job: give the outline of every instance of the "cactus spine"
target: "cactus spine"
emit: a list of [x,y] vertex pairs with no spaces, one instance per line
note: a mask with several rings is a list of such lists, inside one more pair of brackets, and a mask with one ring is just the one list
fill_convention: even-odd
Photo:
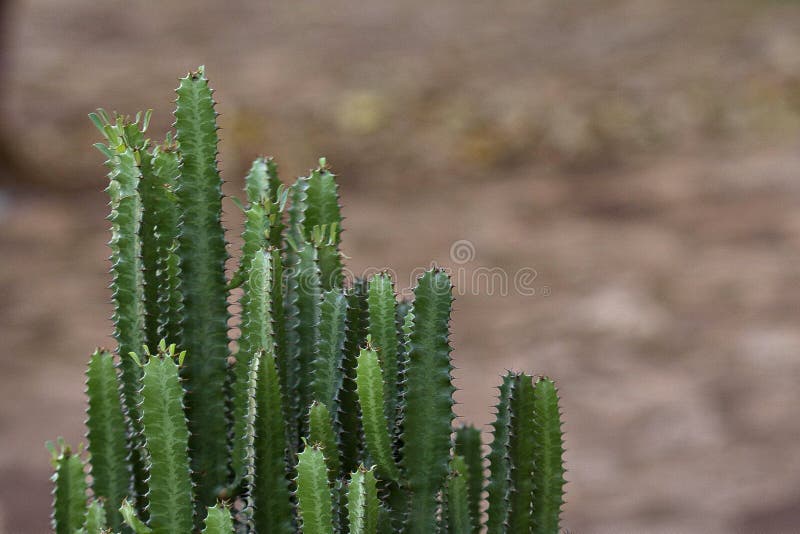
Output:
[[[257,158],[246,176],[243,243],[238,266],[226,277],[226,233],[221,224],[221,180],[216,166],[217,130],[212,92],[202,68],[179,81],[175,133],[156,146],[144,137],[150,114],[129,119],[99,111],[91,116],[107,141],[98,147],[107,158],[112,214],[112,280],[116,352],[98,349],[90,359],[87,377],[90,485],[83,458],[62,443],[53,448],[54,482],[53,524],[56,532],[209,533],[350,534],[405,533],[551,533],[559,531],[564,484],[563,441],[557,392],[551,380],[511,372],[503,378],[485,473],[480,431],[467,425],[453,431],[453,391],[449,342],[452,287],[446,271],[431,268],[417,280],[413,302],[399,301],[388,272],[346,283],[343,276],[338,186],[325,161],[287,188],[281,185],[273,159]],[[234,288],[241,288],[238,336],[228,334],[228,297]],[[489,506],[481,515],[484,489]]]

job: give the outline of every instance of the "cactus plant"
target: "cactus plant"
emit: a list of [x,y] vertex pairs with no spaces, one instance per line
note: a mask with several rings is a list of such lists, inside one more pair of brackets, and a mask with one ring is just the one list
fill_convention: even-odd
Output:
[[[116,351],[96,350],[87,371],[88,456],[63,444],[51,446],[54,475],[53,527],[58,534],[117,532],[150,533],[339,533],[553,533],[559,530],[564,485],[563,442],[557,392],[552,380],[514,372],[503,377],[491,443],[485,457],[481,431],[469,425],[455,429],[450,334],[452,286],[446,271],[434,267],[419,277],[412,302],[398,301],[390,274],[344,282],[341,249],[341,217],[337,181],[325,162],[287,188],[280,181],[272,158],[256,158],[245,180],[245,225],[239,264],[227,277],[225,231],[221,224],[221,180],[216,164],[217,142],[216,111],[203,68],[179,80],[175,132],[158,145],[146,137],[149,113],[130,118],[99,111],[91,116],[107,142],[97,145],[107,159],[111,205],[112,292]],[[240,291],[238,338],[228,324],[233,290]]]

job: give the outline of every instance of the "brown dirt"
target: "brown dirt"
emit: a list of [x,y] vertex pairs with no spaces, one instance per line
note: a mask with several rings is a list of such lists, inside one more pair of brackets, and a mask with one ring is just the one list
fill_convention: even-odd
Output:
[[[574,533],[790,533],[800,525],[800,429],[797,415],[800,342],[800,215],[798,136],[800,129],[800,6],[793,2],[592,0],[573,6],[557,1],[478,3],[360,2],[222,4],[208,0],[186,3],[103,3],[75,0],[67,11],[51,0],[34,0],[15,3],[3,123],[35,179],[7,183],[0,201],[0,365],[0,481],[0,533],[44,532],[47,528],[48,463],[42,442],[60,435],[77,442],[83,431],[83,365],[95,344],[110,344],[102,160],[89,146],[97,138],[84,114],[98,105],[129,112],[155,105],[154,132],[169,125],[169,102],[176,75],[205,62],[220,99],[223,169],[235,194],[248,159],[263,150],[277,154],[287,177],[302,173],[323,152],[341,175],[347,230],[343,247],[355,272],[392,265],[405,287],[413,270],[434,260],[462,276],[454,318],[459,414],[485,425],[497,376],[506,368],[526,369],[558,378],[566,419],[569,490],[564,525]],[[466,280],[484,268],[535,269],[534,296],[471,289]],[[452,260],[449,248],[460,239],[471,242],[476,256],[464,265]]]

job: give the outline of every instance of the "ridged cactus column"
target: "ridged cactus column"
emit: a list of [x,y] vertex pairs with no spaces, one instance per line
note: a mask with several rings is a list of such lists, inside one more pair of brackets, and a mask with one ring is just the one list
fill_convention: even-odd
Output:
[[222,182],[217,167],[217,129],[214,102],[203,67],[182,79],[177,90],[176,127],[181,163],[176,192],[180,217],[178,248],[181,262],[183,306],[181,348],[190,354],[184,372],[187,396],[186,400],[190,434],[193,480],[196,488],[198,511],[215,503],[218,494],[228,483],[227,441],[219,438],[227,434],[224,390],[228,352],[227,280],[225,276],[226,244],[221,219]]

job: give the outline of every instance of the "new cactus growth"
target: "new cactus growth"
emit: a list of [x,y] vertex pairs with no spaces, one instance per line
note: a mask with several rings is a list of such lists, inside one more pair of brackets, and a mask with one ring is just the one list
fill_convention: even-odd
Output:
[[[257,158],[245,178],[244,230],[239,265],[228,276],[225,231],[221,224],[221,180],[217,167],[217,129],[212,92],[202,68],[179,81],[175,131],[160,145],[145,138],[150,113],[132,119],[99,111],[91,116],[107,142],[97,146],[107,158],[109,177],[115,351],[96,350],[87,371],[88,457],[62,443],[51,447],[54,469],[53,527],[57,533],[263,533],[278,534],[479,533],[558,533],[564,488],[563,443],[557,393],[553,381],[512,372],[503,377],[491,443],[485,457],[480,430],[466,425],[455,430],[450,335],[452,285],[446,271],[432,268],[418,279],[413,302],[397,301],[393,279],[386,273],[345,282],[341,255],[341,217],[337,181],[325,162],[289,187],[282,185],[273,159]],[[241,291],[238,336],[228,327],[230,292]]]

